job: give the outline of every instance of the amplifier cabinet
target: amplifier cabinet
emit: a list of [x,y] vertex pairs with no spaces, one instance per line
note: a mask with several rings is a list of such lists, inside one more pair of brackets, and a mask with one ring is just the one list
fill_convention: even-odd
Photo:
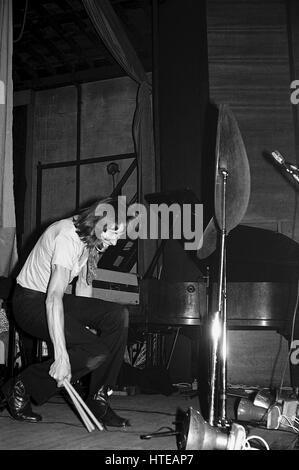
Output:
[[107,301],[119,303],[127,305],[139,305],[139,286],[137,274],[101,269],[96,269],[96,277],[93,281],[93,297]]

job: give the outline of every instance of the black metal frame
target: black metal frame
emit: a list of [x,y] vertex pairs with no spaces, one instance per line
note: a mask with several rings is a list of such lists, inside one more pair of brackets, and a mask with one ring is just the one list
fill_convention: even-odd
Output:
[[[111,195],[116,196],[121,193],[121,189],[136,167],[138,172],[137,158],[135,153],[115,155],[80,160],[68,161],[53,163],[43,164],[39,161],[37,165],[37,178],[36,201],[36,226],[39,230],[41,227],[42,192],[42,179],[43,171],[49,169],[75,166],[77,170],[76,185],[76,210],[79,206],[80,190],[80,174],[79,172],[81,165],[97,163],[109,162],[117,160],[134,159],[133,161],[115,188]],[[138,175],[137,177],[137,186],[138,184]],[[138,188],[137,193],[138,195]]]
[[133,161],[113,191],[111,196],[116,196],[120,194],[123,186],[136,167],[137,171],[137,189],[136,194],[139,195],[139,181],[137,159],[136,153],[131,153],[90,158],[81,160],[81,118],[82,96],[82,91],[80,83],[75,83],[77,90],[77,125],[76,160],[42,164],[39,160],[37,164],[37,175],[36,198],[36,228],[39,232],[41,228],[42,193],[42,186],[43,182],[42,178],[43,174],[43,170],[72,166],[70,167],[76,167],[76,186],[75,190],[76,196],[75,200],[76,204],[75,210],[79,209],[80,201],[80,173],[81,165],[84,165],[96,163],[111,162],[116,160],[131,159],[133,158]]

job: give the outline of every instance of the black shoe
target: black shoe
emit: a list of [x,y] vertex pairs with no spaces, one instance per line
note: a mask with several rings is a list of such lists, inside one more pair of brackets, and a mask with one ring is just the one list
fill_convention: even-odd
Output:
[[108,426],[115,427],[123,427],[130,426],[129,420],[119,416],[113,411],[108,402],[107,389],[103,388],[92,398],[87,398],[86,403],[87,405],[98,420],[102,423],[104,427]]
[[21,421],[31,422],[34,423],[42,420],[42,417],[38,414],[34,413],[31,408],[30,400],[29,396],[26,392],[25,387],[22,381],[19,377],[11,379],[2,387],[2,393],[4,394],[6,401],[6,405],[9,412],[14,419]]

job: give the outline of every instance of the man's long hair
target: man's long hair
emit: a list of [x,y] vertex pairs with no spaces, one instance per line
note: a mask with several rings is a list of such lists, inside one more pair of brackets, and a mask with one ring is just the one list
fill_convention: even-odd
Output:
[[118,213],[118,209],[117,198],[107,197],[97,201],[88,207],[80,210],[77,215],[73,216],[73,222],[76,228],[76,231],[82,241],[89,247],[93,247],[96,243],[98,239],[97,238],[95,231],[96,224],[102,219],[104,218],[104,214],[96,215],[97,209],[100,204],[107,205],[107,204],[111,205],[114,209],[115,215],[115,223],[117,224]]

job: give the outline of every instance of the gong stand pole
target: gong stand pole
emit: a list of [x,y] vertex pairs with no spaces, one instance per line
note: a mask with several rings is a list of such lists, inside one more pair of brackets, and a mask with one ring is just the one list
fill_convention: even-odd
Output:
[[228,426],[227,411],[227,292],[226,285],[227,287],[226,276],[226,248],[225,250],[224,261],[223,284],[223,292],[222,315],[222,349],[221,382],[222,387],[220,401],[221,399],[221,407],[220,424],[223,426]]
[[211,374],[210,395],[209,424],[214,427],[215,423],[216,406],[218,405],[218,397],[216,397],[217,375],[217,370],[220,338],[222,338],[222,348],[221,355],[222,365],[221,369],[222,379],[222,390],[221,394],[222,401],[221,422],[224,414],[226,419],[226,331],[224,333],[224,325],[226,330],[226,301],[224,300],[226,297],[226,278],[225,270],[226,238],[226,189],[228,173],[226,169],[220,169],[223,181],[222,190],[222,205],[221,216],[222,220],[221,227],[221,239],[220,262],[219,276],[218,295],[218,306],[217,310],[213,315],[211,324],[212,342]]

